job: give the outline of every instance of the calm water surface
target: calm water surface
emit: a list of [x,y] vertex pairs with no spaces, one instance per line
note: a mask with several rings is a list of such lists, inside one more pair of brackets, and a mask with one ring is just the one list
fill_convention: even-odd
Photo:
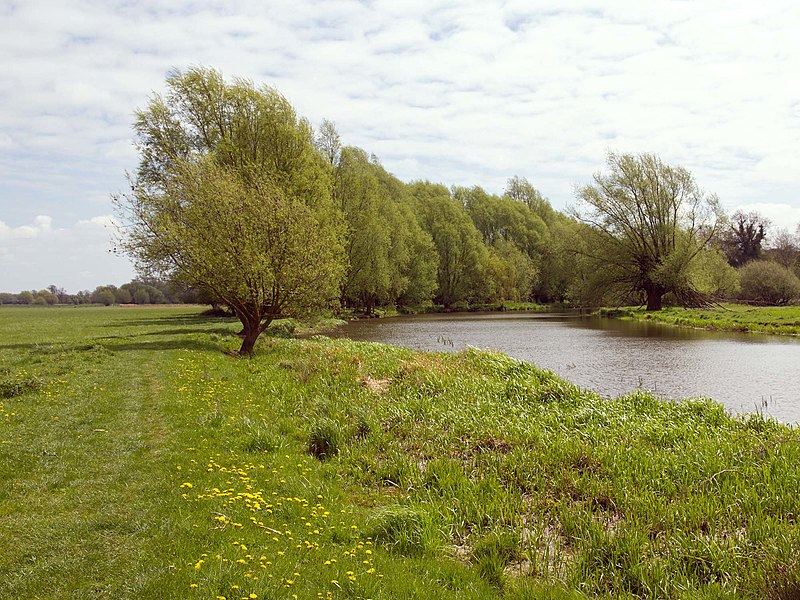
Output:
[[609,396],[622,394],[641,387],[666,398],[710,396],[735,412],[762,412],[784,422],[800,423],[800,339],[767,335],[701,331],[644,323],[581,316],[573,313],[482,313],[421,315],[350,322],[337,334],[357,340],[382,342],[414,349],[434,351],[457,351],[469,346],[496,350],[551,370],[578,385]]

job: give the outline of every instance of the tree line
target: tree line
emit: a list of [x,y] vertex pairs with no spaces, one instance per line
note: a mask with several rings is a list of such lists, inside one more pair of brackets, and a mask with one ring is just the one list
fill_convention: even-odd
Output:
[[[655,311],[665,303],[702,304],[721,297],[738,297],[767,302],[788,302],[800,295],[798,236],[779,231],[769,245],[769,224],[758,215],[724,215],[715,195],[704,192],[686,169],[665,164],[656,155],[609,154],[605,170],[576,192],[576,207],[567,213],[557,211],[525,177],[511,177],[501,195],[477,187],[448,186],[427,181],[402,182],[384,169],[378,158],[362,149],[343,144],[334,125],[326,120],[316,130],[277,90],[240,79],[228,82],[214,69],[194,68],[168,76],[166,95],[154,94],[146,107],[136,112],[134,127],[141,162],[130,180],[130,191],[114,198],[127,227],[118,247],[134,259],[142,278],[167,280],[199,291],[232,311],[243,322],[243,354],[250,351],[261,332],[278,316],[300,316],[325,308],[343,307],[370,315],[378,306],[436,304],[446,309],[521,301],[566,302],[578,305],[643,304]],[[780,293],[763,290],[782,280]]]
[[173,282],[154,279],[144,281],[136,280],[117,286],[108,284],[97,286],[93,291],[84,290],[69,294],[63,287],[52,284],[40,290],[27,290],[17,293],[0,293],[0,304],[41,305],[76,305],[99,304],[107,306],[114,304],[181,304],[212,303],[211,299],[200,290],[183,285],[177,285]]

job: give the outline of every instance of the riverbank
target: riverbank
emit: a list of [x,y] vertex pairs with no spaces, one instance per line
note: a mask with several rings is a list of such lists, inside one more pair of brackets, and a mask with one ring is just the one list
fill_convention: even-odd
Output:
[[800,306],[772,307],[759,307],[725,303],[710,309],[693,309],[677,307],[669,307],[662,310],[649,312],[642,308],[608,308],[599,310],[598,314],[605,317],[656,322],[677,326],[711,330],[760,333],[780,335],[800,335]]
[[756,416],[734,418],[710,400],[664,403],[643,391],[606,401],[535,367],[496,353],[471,350],[455,354],[417,353],[389,346],[323,338],[261,340],[252,359],[234,359],[224,353],[238,347],[237,323],[221,319],[201,319],[192,310],[95,308],[67,311],[28,309],[0,312],[0,509],[4,552],[0,554],[0,597],[11,597],[386,598],[419,597],[458,598],[713,597],[788,598],[800,591],[800,523],[800,431]]
[[442,305],[431,304],[394,307],[396,306],[381,307],[374,309],[372,315],[367,316],[362,313],[344,310],[339,312],[339,317],[345,319],[376,318],[391,317],[403,315],[434,314],[445,314],[459,312],[545,312],[566,308],[564,304],[551,304],[545,305],[532,302],[502,302],[504,303],[476,304],[459,303],[448,308]]

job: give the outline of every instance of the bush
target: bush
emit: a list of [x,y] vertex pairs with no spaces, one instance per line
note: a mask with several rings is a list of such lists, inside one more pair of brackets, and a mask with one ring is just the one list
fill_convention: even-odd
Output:
[[270,324],[265,333],[270,336],[274,337],[287,338],[292,338],[297,326],[297,322],[292,319],[280,319]]
[[785,267],[770,261],[752,261],[740,268],[739,272],[741,283],[741,289],[740,298],[749,301],[755,301],[773,305],[784,305],[800,297],[800,279]]

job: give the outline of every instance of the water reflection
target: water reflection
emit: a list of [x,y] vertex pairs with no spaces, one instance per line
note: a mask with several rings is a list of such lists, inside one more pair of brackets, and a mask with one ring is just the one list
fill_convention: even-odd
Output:
[[494,349],[551,370],[583,387],[596,390],[605,395],[617,395],[641,387],[667,398],[709,396],[721,402],[731,410],[741,412],[763,412],[785,422],[800,422],[800,339],[774,336],[692,330],[645,322],[632,322],[584,316],[576,313],[549,313],[541,314],[507,313],[424,315],[352,322],[338,333],[354,339],[383,342],[415,349],[438,351],[457,351],[469,346]]

